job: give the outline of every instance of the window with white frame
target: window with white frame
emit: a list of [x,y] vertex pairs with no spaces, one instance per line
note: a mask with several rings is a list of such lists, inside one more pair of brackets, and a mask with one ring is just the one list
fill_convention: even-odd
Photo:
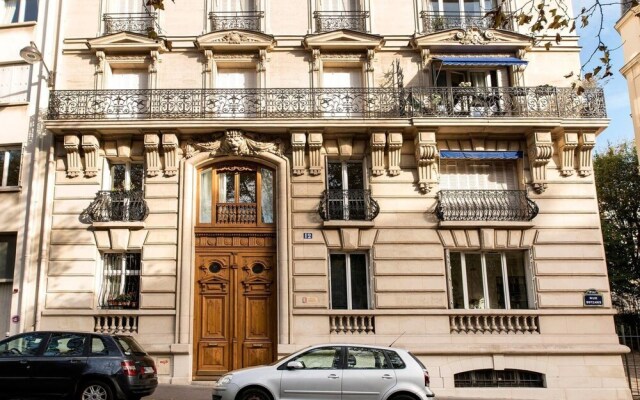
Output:
[[216,88],[227,89],[231,89],[256,88],[257,80],[257,73],[255,69],[241,68],[218,68],[216,76]]
[[0,24],[7,24],[24,22],[37,21],[38,13],[38,0],[0,0]]
[[351,310],[366,309],[370,309],[370,284],[366,253],[332,253],[330,256],[330,285],[331,309],[347,309]]
[[5,187],[15,187],[19,186],[20,182],[21,158],[21,147],[0,147],[0,188]]
[[28,92],[30,77],[31,66],[28,64],[6,64],[4,65],[0,65],[0,104],[27,102],[29,97]]
[[500,87],[509,87],[509,74],[507,68],[482,69],[480,68],[476,69],[464,70],[440,68],[433,68],[433,80],[436,87],[460,87],[463,83],[472,85],[471,87],[481,88]]
[[430,12],[439,13],[446,15],[453,15],[472,14],[477,15],[485,13],[494,9],[497,7],[497,0],[427,0],[427,6]]
[[105,253],[102,258],[102,278],[99,296],[99,307],[104,308],[127,309],[135,309],[139,308],[140,283],[141,267],[141,257],[140,253]]
[[360,10],[360,0],[320,0],[320,9],[324,11],[345,12],[351,12]]
[[366,220],[368,215],[368,194],[365,189],[364,169],[362,161],[350,161],[328,160],[327,165],[327,206],[328,218],[331,220]]
[[144,165],[140,162],[111,162],[107,161],[107,168],[105,168],[105,172],[103,189],[106,190],[120,191],[124,190],[137,191],[144,191]]
[[526,264],[524,252],[462,252],[450,251],[448,255],[450,278],[450,307],[454,309],[530,309],[533,303],[531,285],[531,277],[529,268]]
[[362,67],[360,66],[356,68],[334,67],[324,67],[322,75],[322,86],[325,88],[359,88],[363,87],[363,76]]
[[109,0],[107,4],[108,4],[108,13],[144,13],[148,10],[146,6],[146,0]]
[[489,160],[477,159],[473,160],[465,159],[442,159],[440,166],[440,185],[442,190],[518,190],[519,188],[515,160]]
[[15,260],[16,245],[17,233],[4,233],[0,235],[0,283],[9,283],[13,281]]
[[226,12],[246,12],[257,11],[258,8],[257,5],[258,0],[213,0],[213,8],[215,11]]
[[108,89],[147,89],[148,87],[149,75],[147,69],[113,68],[112,67],[110,75],[108,78]]

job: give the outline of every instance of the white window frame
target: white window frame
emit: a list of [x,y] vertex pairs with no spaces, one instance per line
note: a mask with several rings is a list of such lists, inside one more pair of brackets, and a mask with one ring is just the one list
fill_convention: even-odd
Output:
[[[21,146],[0,146],[0,152],[3,152],[4,154],[2,173],[0,177],[0,189],[12,189],[20,187],[22,170],[22,164],[23,150]],[[8,186],[7,184],[9,176],[8,172],[9,172],[10,155],[10,151],[15,150],[20,150],[20,165],[18,173],[17,185],[13,186]]]
[[[446,251],[446,258],[448,278],[449,300],[449,309],[461,309],[459,308],[454,308],[454,303],[452,273],[452,266],[450,256],[452,252],[456,253],[460,253],[461,273],[463,296],[464,310],[491,310],[491,301],[488,284],[485,254],[500,254],[503,282],[503,289],[505,300],[505,310],[511,309],[506,257],[507,252],[489,251],[466,251],[450,249]],[[469,308],[469,296],[467,280],[467,270],[465,256],[468,254],[480,254],[481,258],[482,278],[484,302],[484,308]],[[530,258],[530,252],[524,251],[516,252],[522,255],[525,274],[525,278],[528,309],[534,309],[538,306],[534,298],[534,289],[535,291],[533,276],[531,269]],[[492,310],[504,310],[501,308],[495,308]]]
[[[32,2],[36,0],[16,0],[18,7],[18,20],[14,22],[10,22],[6,23],[0,22],[3,25],[18,24],[27,22],[32,23],[30,22],[36,23],[39,15],[40,2],[43,0],[38,0],[37,3],[38,8],[36,12],[37,16],[36,15],[36,20],[30,21],[25,21],[26,7],[27,2]],[[0,0],[1,2],[6,2],[6,0]]]
[[[465,82],[472,82],[471,75],[473,73],[485,73],[485,87],[488,88],[510,87],[509,69],[505,67],[496,66],[492,68],[468,67],[470,68],[453,68],[450,66],[446,66],[441,68],[434,68],[434,70],[432,79],[434,88],[437,84],[437,79],[438,75],[444,74],[446,78],[446,87],[452,87],[452,79],[451,75],[454,73],[465,74]],[[496,72],[496,86],[492,86],[491,77],[492,72]]]
[[369,254],[366,252],[330,252],[328,260],[329,264],[329,269],[328,273],[329,277],[329,309],[333,309],[332,298],[331,255],[343,255],[345,258],[345,267],[347,295],[347,310],[353,310],[351,284],[351,255],[359,254],[364,255],[366,266],[365,265],[367,287],[366,288],[367,292],[366,296],[367,300],[367,308],[368,310],[372,309],[373,303],[371,298],[372,294],[372,290],[370,265]]
[[[441,190],[520,190],[521,186],[519,170],[520,166],[519,160],[487,160],[479,159],[475,160],[471,159],[447,159],[439,158],[440,184]],[[470,167],[473,162],[478,163],[486,163],[488,168],[491,170],[490,176],[498,177],[498,173],[501,173],[505,188],[494,188],[480,187],[482,182],[477,178],[481,175],[471,173],[474,172]],[[452,187],[450,176],[464,177],[467,181],[466,187]],[[456,174],[448,174],[448,168],[450,164],[455,164]],[[498,164],[503,164],[499,171],[497,168]],[[471,183],[472,177],[475,182],[475,186]],[[510,182],[514,187],[509,187]]]
[[113,179],[112,168],[116,165],[125,165],[125,185],[124,183],[125,190],[131,190],[131,165],[134,164],[143,166],[143,179],[141,184],[144,189],[145,179],[145,167],[143,161],[120,161],[104,159],[103,175],[102,184],[102,190],[107,191],[115,190],[113,187]]
[[[480,13],[483,14],[490,10],[485,9],[485,0],[475,0],[480,6]],[[460,17],[464,17],[465,13],[464,6],[464,0],[458,0],[458,3],[460,11]],[[429,10],[432,12],[436,12],[431,9],[431,0],[424,0],[423,6],[423,10]],[[444,15],[444,0],[438,0],[439,15]]]
[[[138,260],[140,268],[138,274],[129,274],[129,276],[138,276],[138,310],[140,307],[140,302],[142,283],[142,252],[121,252],[109,251],[107,252],[100,253],[100,263],[99,261],[100,277],[96,293],[97,297],[97,303],[99,307],[107,308],[109,307],[105,307],[108,295],[105,288],[105,278],[108,276],[114,276],[119,273],[121,279],[120,286],[118,289],[119,294],[124,294],[127,272],[127,255],[134,254],[140,255]],[[120,255],[120,269],[109,269],[110,275],[107,274],[105,259],[111,255]]]

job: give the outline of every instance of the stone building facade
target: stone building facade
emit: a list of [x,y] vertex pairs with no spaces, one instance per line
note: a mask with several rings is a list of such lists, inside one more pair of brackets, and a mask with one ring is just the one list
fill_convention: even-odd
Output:
[[632,2],[624,2],[621,4],[622,10],[621,17],[616,24],[615,28],[622,37],[623,45],[624,65],[620,71],[624,76],[628,83],[630,102],[637,149],[640,148],[640,45],[637,40],[640,36],[640,22],[637,16],[640,11],[637,6],[634,8]]
[[[597,136],[607,125],[602,91],[593,88],[577,96],[562,76],[580,68],[578,38],[564,31],[564,40],[550,51],[508,20],[496,27],[485,15],[492,1],[462,2],[409,0],[313,1],[223,1],[181,0],[161,14],[139,8],[138,2],[66,0],[63,4],[55,86],[45,127],[53,138],[48,154],[44,222],[50,233],[44,240],[37,328],[132,333],[157,360],[161,381],[175,383],[211,380],[232,369],[268,362],[313,343],[332,342],[391,344],[409,349],[428,364],[435,393],[446,396],[501,398],[630,398],[614,326],[590,157]],[[604,302],[593,307],[583,301],[588,289]]]

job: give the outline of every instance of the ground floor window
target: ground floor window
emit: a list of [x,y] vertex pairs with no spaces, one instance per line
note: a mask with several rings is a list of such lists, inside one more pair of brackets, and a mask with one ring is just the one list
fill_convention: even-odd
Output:
[[517,387],[540,388],[544,387],[544,375],[536,372],[521,370],[513,370],[509,369],[499,371],[486,369],[484,370],[476,370],[459,373],[454,375],[454,381],[455,387]]
[[370,303],[369,298],[370,294],[368,266],[367,263],[367,255],[363,253],[353,253],[349,254],[339,253],[334,253],[330,255],[330,278],[331,300],[331,309],[370,309]]
[[459,252],[451,251],[448,258],[450,277],[450,307],[456,309],[529,309],[533,303],[530,285],[530,273],[525,261],[525,252]]
[[17,235],[13,233],[11,234],[0,234],[0,283],[13,281],[16,246],[16,241]]
[[132,309],[137,309],[139,304],[141,261],[140,263],[141,255],[138,253],[105,253],[103,257],[103,270],[99,303],[99,308]]

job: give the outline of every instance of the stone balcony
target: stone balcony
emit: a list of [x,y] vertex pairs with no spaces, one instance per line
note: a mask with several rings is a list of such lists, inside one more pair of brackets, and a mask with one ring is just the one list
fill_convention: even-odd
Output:
[[153,12],[146,13],[108,13],[103,15],[104,29],[104,34],[107,35],[123,32],[129,32],[147,35],[151,31],[160,31],[157,27],[157,13]]
[[260,32],[264,31],[262,22],[264,17],[264,12],[258,11],[253,11],[237,12],[233,11],[231,12],[218,11],[209,13],[209,18],[211,25],[211,32],[236,29]]
[[453,14],[449,13],[440,13],[423,11],[420,15],[422,22],[422,33],[427,34],[453,29],[477,29],[483,31],[490,29],[499,29],[511,31],[515,31],[515,27],[513,19],[509,16],[502,21],[497,22],[495,16],[485,13],[457,13]]

